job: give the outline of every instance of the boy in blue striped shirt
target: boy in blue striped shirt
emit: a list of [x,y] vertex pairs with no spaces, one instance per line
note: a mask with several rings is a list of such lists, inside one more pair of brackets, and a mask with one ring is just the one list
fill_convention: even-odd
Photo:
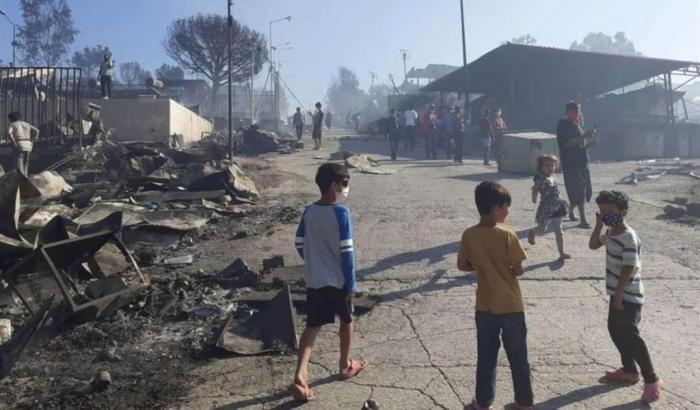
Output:
[[[611,337],[620,354],[623,367],[606,373],[606,379],[613,381],[635,383],[639,381],[638,364],[645,383],[642,398],[643,403],[651,403],[659,399],[662,382],[656,375],[645,343],[639,333],[638,325],[641,319],[641,309],[644,302],[644,289],[641,276],[640,241],[636,233],[625,221],[629,206],[629,200],[626,194],[618,191],[601,191],[596,200],[601,213],[597,213],[597,222],[589,242],[590,248],[594,250],[606,246],[606,290],[610,297],[608,320],[608,329]],[[602,234],[603,225],[609,228]]]
[[321,192],[320,200],[306,208],[296,233],[295,245],[305,264],[304,280],[306,285],[307,309],[307,326],[300,338],[297,367],[294,380],[288,389],[295,399],[307,402],[315,397],[308,384],[308,366],[313,345],[322,325],[334,323],[336,314],[340,319],[340,340],[341,348],[339,366],[339,377],[344,380],[352,378],[367,366],[367,361],[363,359],[353,360],[349,359],[353,328],[352,318],[353,310],[352,304],[353,296],[356,292],[351,213],[348,208],[336,203],[340,197],[347,198],[349,191],[349,175],[343,166],[327,162],[319,167],[315,180]]

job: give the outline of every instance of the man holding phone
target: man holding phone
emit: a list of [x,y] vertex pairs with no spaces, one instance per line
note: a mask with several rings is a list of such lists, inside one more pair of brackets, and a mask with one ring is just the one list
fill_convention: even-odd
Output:
[[588,145],[595,140],[597,126],[586,132],[581,125],[581,104],[575,101],[571,101],[566,106],[566,112],[567,118],[559,121],[557,128],[557,137],[560,153],[562,170],[564,175],[564,181],[571,206],[569,217],[574,222],[579,220],[573,212],[576,207],[579,212],[580,222],[578,227],[587,229],[591,227],[586,218],[585,211],[585,202],[590,202],[592,195],[592,186],[589,165]]

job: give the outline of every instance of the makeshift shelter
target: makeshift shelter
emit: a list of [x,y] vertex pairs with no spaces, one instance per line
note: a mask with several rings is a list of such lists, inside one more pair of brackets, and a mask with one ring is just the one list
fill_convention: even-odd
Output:
[[[634,123],[637,128],[656,123],[657,127],[647,127],[655,133],[655,138],[676,135],[676,130],[673,126],[677,121],[676,108],[677,94],[675,90],[689,81],[700,76],[700,63],[696,62],[589,52],[507,43],[487,53],[468,65],[452,72],[420,89],[425,92],[464,92],[467,75],[470,94],[485,94],[472,111],[472,116],[478,116],[482,105],[502,108],[511,128],[554,131],[559,118],[563,117],[564,106],[570,99],[584,102],[584,113],[587,125],[599,124],[600,135],[603,140],[618,137],[628,129],[627,124]],[[613,92],[623,92],[627,89],[639,90],[646,81],[646,86],[655,84],[662,92],[657,95],[663,104],[661,128],[658,124],[658,113],[649,112],[647,116],[637,114],[633,120],[623,113],[622,118],[595,118],[593,107],[601,95]],[[616,135],[604,132],[606,128],[615,128]],[[638,93],[639,98],[649,98],[649,93]],[[677,144],[661,142],[661,146],[672,147]],[[679,77],[686,77],[679,81],[671,81]],[[644,152],[638,152],[639,156],[645,156]],[[613,156],[624,155],[616,152]]]

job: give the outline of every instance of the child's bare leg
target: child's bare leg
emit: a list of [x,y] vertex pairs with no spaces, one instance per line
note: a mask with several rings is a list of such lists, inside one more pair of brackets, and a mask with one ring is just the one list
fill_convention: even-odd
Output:
[[299,385],[306,387],[308,380],[308,366],[310,359],[313,346],[316,338],[320,330],[320,327],[306,327],[301,336],[299,344],[298,359],[294,382]]
[[340,326],[340,349],[341,351],[339,363],[339,370],[342,371],[350,367],[351,363],[349,357],[351,346],[353,331],[353,323],[351,322],[346,323],[341,321]]
[[555,234],[556,242],[560,257],[560,259],[568,259],[572,257],[564,251],[564,244],[562,222],[562,218],[555,218],[550,221],[550,225]]

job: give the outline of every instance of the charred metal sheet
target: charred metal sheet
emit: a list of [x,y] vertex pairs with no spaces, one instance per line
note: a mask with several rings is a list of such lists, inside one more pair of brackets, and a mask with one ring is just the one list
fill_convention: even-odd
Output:
[[227,351],[243,355],[251,355],[269,352],[278,352],[288,348],[298,349],[298,338],[296,326],[296,313],[292,303],[290,288],[286,285],[269,303],[264,309],[241,324],[234,326],[234,318],[232,314],[222,328],[217,340],[216,346]]

